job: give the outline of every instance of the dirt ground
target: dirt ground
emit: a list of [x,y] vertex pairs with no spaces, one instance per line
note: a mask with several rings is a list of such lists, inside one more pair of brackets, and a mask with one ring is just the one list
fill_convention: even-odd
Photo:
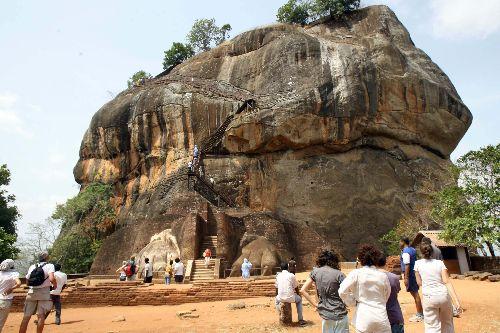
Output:
[[[309,324],[304,327],[296,327],[283,328],[279,326],[277,314],[272,307],[273,299],[267,297],[240,300],[247,306],[243,309],[231,310],[227,306],[238,302],[232,301],[198,303],[170,306],[103,307],[97,308],[77,308],[63,309],[62,318],[62,325],[56,327],[52,313],[47,321],[45,332],[79,332],[84,333],[93,332],[114,333],[137,332],[179,332],[183,333],[236,332],[296,332],[305,333],[321,331],[321,321],[317,313],[307,304],[304,308],[304,317]],[[458,280],[452,281],[466,310],[462,317],[455,320],[456,333],[500,333],[500,283]],[[412,297],[405,292],[401,292],[399,298],[406,320],[415,312]],[[6,333],[17,332],[22,317],[22,313],[11,313],[2,332]],[[406,321],[405,326],[405,333],[419,333],[424,332],[423,323],[410,323]],[[200,318],[180,319],[176,316],[177,311],[191,310]],[[28,332],[35,332],[35,326],[31,322]],[[294,307],[294,321],[297,320]],[[115,321],[124,317],[125,321]]]

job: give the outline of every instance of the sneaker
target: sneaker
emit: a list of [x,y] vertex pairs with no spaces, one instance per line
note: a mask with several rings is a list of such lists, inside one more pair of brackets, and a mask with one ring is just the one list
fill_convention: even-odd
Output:
[[299,323],[300,326],[304,326],[307,325],[307,322],[304,320],[300,320]]
[[424,318],[423,314],[421,314],[417,313],[417,314],[410,318],[409,319],[410,322],[422,322]]

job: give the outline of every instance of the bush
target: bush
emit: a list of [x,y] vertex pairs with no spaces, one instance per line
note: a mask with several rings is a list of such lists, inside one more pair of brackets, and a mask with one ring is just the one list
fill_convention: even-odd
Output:
[[19,250],[18,248],[14,246],[14,245],[16,241],[16,235],[10,234],[6,232],[5,231],[1,226],[0,229],[0,262],[4,260],[9,258],[11,259],[15,259],[20,251]]
[[77,227],[66,233],[61,234],[49,252],[51,257],[51,261],[60,263],[66,273],[88,273],[101,243],[101,241],[93,241]]
[[152,75],[142,70],[140,70],[132,75],[127,82],[128,88],[130,88],[143,82],[145,81],[143,80],[147,80],[152,78]]
[[194,55],[194,51],[190,44],[186,44],[174,42],[169,50],[164,52],[163,69],[165,70],[169,67],[173,65],[181,63]]
[[277,15],[278,22],[293,23],[304,25],[315,19],[322,17],[329,16],[334,19],[340,19],[348,12],[352,11],[360,7],[360,0],[289,0],[286,4],[279,8]]
[[219,28],[215,23],[215,19],[214,18],[210,19],[200,19],[195,21],[187,37],[188,42],[193,48],[197,52],[202,52],[210,50],[213,46],[218,45],[225,41],[229,36],[228,34],[231,29],[231,25],[226,24]]

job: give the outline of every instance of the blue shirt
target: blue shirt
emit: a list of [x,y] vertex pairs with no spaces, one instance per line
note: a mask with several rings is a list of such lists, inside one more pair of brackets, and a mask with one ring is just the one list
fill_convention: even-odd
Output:
[[403,257],[402,254],[404,253],[408,253],[410,257],[410,271],[409,275],[412,276],[415,274],[414,270],[414,266],[417,259],[417,254],[416,250],[413,247],[409,246],[403,249],[400,256],[401,269],[403,274],[405,273],[405,265],[403,261]]

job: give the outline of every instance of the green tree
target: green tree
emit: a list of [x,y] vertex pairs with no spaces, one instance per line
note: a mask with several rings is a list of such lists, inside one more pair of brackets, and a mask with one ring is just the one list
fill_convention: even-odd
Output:
[[15,200],[15,196],[7,193],[9,192],[4,188],[10,184],[10,171],[5,164],[0,166],[0,227],[7,233],[16,236],[16,225],[15,223],[20,216],[20,214],[16,206],[13,204]]
[[308,23],[310,15],[309,16],[310,4],[308,1],[294,0],[290,0],[278,9],[277,18],[278,22],[304,25]]
[[164,52],[163,69],[165,70],[169,67],[176,64],[180,63],[186,60],[194,55],[194,51],[191,45],[182,43],[174,42],[169,50],[165,51]]
[[360,0],[312,0],[310,7],[311,8],[310,12],[311,16],[318,17],[330,16],[331,18],[338,19],[344,16],[348,12],[358,9],[360,6]]
[[228,36],[229,31],[231,30],[231,26],[228,23],[219,28],[215,23],[215,19],[213,18],[211,19],[199,19],[195,21],[190,31],[187,36],[188,43],[192,46],[197,53],[207,51],[213,47],[223,42]]
[[128,88],[130,88],[137,84],[139,84],[145,80],[151,79],[152,77],[152,75],[142,70],[140,70],[132,75],[127,82]]
[[433,214],[443,221],[443,239],[473,247],[481,247],[486,244],[491,255],[495,255],[495,246],[500,246],[500,143],[495,146],[490,145],[477,151],[471,151],[459,159],[454,170],[457,182],[453,185],[447,187],[435,195],[434,201]]
[[69,199],[63,204],[57,206],[52,218],[62,222],[62,228],[67,230],[74,226],[80,227],[82,232],[93,242],[100,240],[104,236],[108,234],[115,225],[116,217],[112,206],[110,200],[113,195],[113,190],[111,185],[96,183],[91,183],[79,192],[77,196]]
[[66,273],[85,273],[89,271],[98,250],[101,244],[101,241],[93,241],[82,231],[80,227],[77,226],[72,228],[69,232],[64,232],[54,244],[49,252],[52,260],[59,262],[64,268]]
[[18,253],[19,253],[19,249],[14,245],[16,241],[16,235],[11,234],[6,232],[1,226],[0,229],[0,262],[8,258],[16,258]]

